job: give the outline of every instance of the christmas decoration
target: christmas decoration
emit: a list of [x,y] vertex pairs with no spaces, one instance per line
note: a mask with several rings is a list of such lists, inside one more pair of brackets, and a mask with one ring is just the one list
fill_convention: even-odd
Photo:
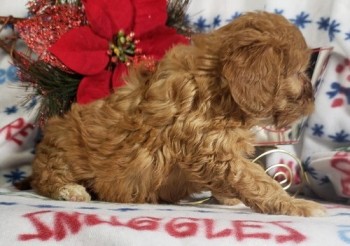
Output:
[[[188,37],[191,32],[185,13],[189,0],[102,0],[98,1],[90,0],[29,0],[27,5],[29,14],[28,18],[0,17],[0,24],[4,27],[9,25],[14,26],[15,33],[0,39],[0,46],[12,56],[14,65],[18,68],[18,75],[24,86],[35,88],[35,93],[29,97],[41,96],[41,105],[38,116],[41,124],[45,123],[48,118],[54,115],[61,115],[68,110],[73,102],[86,103],[106,96],[123,84],[123,76],[127,71],[128,66],[143,62],[148,64],[149,69],[153,69],[156,61],[160,59],[169,48],[176,44],[181,43],[187,44],[189,41]],[[29,49],[24,52],[16,49],[17,42],[22,40]]]
[[109,0],[92,1],[85,0],[83,3],[89,25],[75,28],[65,33],[49,50],[67,66],[77,73],[84,75],[84,77],[79,85],[77,96],[78,103],[86,103],[108,95],[113,88],[123,85],[123,81],[122,76],[125,72],[128,65],[132,62],[133,56],[144,57],[150,56],[156,60],[162,57],[165,51],[169,49],[174,43],[188,43],[187,39],[181,35],[177,34],[175,30],[165,25],[167,16],[166,7],[166,1],[152,0],[136,0],[132,1],[128,0],[117,0],[113,1]]

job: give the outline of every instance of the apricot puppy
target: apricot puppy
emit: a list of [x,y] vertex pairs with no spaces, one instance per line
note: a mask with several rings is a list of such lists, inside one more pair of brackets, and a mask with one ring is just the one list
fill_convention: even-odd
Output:
[[262,12],[246,14],[227,25],[211,33],[194,36],[190,46],[180,45],[172,48],[158,64],[154,72],[149,72],[141,65],[130,70],[126,85],[107,98],[85,105],[74,105],[64,117],[53,117],[47,124],[42,142],[38,146],[33,164],[32,187],[39,193],[54,199],[77,201],[89,201],[92,193],[98,200],[127,203],[140,203],[177,202],[193,193],[210,190],[218,199],[229,204],[231,198],[237,198],[255,211],[263,213],[305,216],[324,215],[324,208],[315,202],[292,198],[284,191],[278,183],[265,174],[264,170],[249,159],[254,151],[254,138],[250,130],[253,126],[274,124],[278,127],[285,127],[299,118],[312,112],[314,104],[312,87],[305,73],[309,60],[309,50],[300,31],[281,16]]

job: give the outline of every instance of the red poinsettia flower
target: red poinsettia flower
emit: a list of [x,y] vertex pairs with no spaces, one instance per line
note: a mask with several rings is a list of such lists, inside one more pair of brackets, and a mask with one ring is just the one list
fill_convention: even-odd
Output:
[[126,71],[128,63],[132,61],[133,57],[159,60],[169,48],[175,44],[180,43],[186,44],[189,42],[187,38],[176,33],[175,29],[166,26],[167,14],[167,0],[82,0],[89,25],[75,28],[62,35],[60,39],[50,48],[50,51],[64,63],[68,67],[74,71],[84,76],[78,87],[77,100],[80,103],[86,103],[103,97],[109,94],[113,88],[123,85],[122,74]]

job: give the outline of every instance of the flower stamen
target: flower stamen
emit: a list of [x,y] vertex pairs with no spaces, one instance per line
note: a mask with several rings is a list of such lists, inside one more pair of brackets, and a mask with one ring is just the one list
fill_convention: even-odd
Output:
[[121,62],[127,64],[125,65],[130,65],[132,61],[133,57],[141,52],[140,49],[136,49],[136,44],[139,43],[139,40],[134,40],[135,34],[132,32],[127,35],[125,33],[123,30],[119,30],[113,37],[112,40],[109,45],[109,49],[107,53],[110,57],[110,62],[109,67],[113,67],[114,68],[118,62]]

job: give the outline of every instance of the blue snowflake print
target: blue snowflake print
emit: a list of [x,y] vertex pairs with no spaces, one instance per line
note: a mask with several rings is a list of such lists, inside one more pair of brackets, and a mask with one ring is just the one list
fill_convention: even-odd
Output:
[[305,172],[307,173],[316,180],[318,179],[316,170],[315,169],[315,168],[311,166],[311,157],[308,157],[303,163],[302,161],[302,166]]
[[6,178],[8,183],[12,183],[12,184],[16,182],[20,181],[26,177],[26,173],[25,172],[20,170],[17,167],[16,169],[12,171],[8,174],[6,174],[2,175]]
[[7,107],[4,112],[8,115],[14,114],[17,113],[18,110],[17,106],[13,105],[15,106]]
[[210,25],[206,23],[207,20],[201,16],[200,16],[197,21],[197,22],[194,23],[195,27],[196,27],[197,31],[201,32],[205,32],[206,30],[206,29],[210,28]]
[[341,25],[336,20],[332,20],[328,17],[321,17],[319,21],[317,22],[319,31],[320,30],[323,30],[328,32],[328,34],[330,41],[333,41],[335,37],[336,34],[340,32],[341,31],[337,28]]
[[331,99],[338,95],[338,94],[342,94],[346,97],[348,105],[349,103],[350,105],[350,88],[342,86],[341,84],[337,82],[333,82],[331,85],[331,88],[332,90],[326,93],[329,97]]
[[89,210],[97,210],[100,208],[94,207],[88,207],[84,206],[82,207],[78,207],[78,209]]
[[350,31],[349,33],[345,33],[346,37],[345,36],[345,40],[350,40]]
[[37,104],[37,98],[33,97],[35,98],[33,98],[25,105],[25,109],[30,110],[34,108]]
[[219,27],[221,24],[221,19],[220,15],[218,15],[214,18],[213,22],[212,27],[213,25],[213,28]]
[[174,209],[166,208],[158,208],[154,210],[163,211],[169,211],[167,212],[171,211],[174,211]]
[[243,14],[240,12],[235,12],[231,17],[231,18],[226,20],[226,22],[230,22],[241,16]]
[[40,208],[62,208],[64,207],[53,205],[43,204],[40,204],[36,205],[30,205],[31,207]]
[[318,28],[319,30],[323,30],[327,31],[329,27],[330,18],[329,17],[327,18],[321,17],[319,21],[316,23],[320,26]]
[[321,178],[320,181],[320,185],[322,185],[330,183],[330,179],[326,176],[325,176]]
[[12,29],[13,30],[14,29],[14,25],[12,23],[10,24],[6,24],[4,27],[4,29]]
[[330,99],[334,98],[339,93],[341,89],[341,85],[337,82],[333,82],[331,85],[331,89],[333,90],[327,92],[326,94],[327,94]]
[[343,143],[346,142],[350,142],[349,136],[348,132],[347,134],[344,130],[340,130],[342,131],[338,132],[334,135],[329,135],[328,137],[333,140],[333,142]]
[[304,12],[302,12],[298,15],[297,15],[295,19],[291,19],[291,20],[294,24],[300,28],[305,28],[305,27],[306,24],[310,24],[312,22],[309,18],[308,20],[309,15],[310,14],[308,14],[303,11]]
[[114,211],[127,212],[134,211],[138,211],[141,209],[135,208],[117,208],[115,209],[109,209],[109,210]]
[[277,14],[282,15],[284,12],[284,10],[282,9],[274,9],[274,13]]
[[207,214],[208,213],[215,213],[217,212],[205,210],[191,210],[194,212]]
[[315,124],[312,128],[311,128],[313,132],[312,134],[315,136],[322,137],[324,134],[324,130],[323,132],[324,125]]
[[16,67],[13,65],[12,65],[8,68],[7,73],[7,75],[6,73],[8,79],[12,82],[16,82],[19,81],[18,75],[18,71],[17,67]]
[[333,41],[335,37],[335,34],[341,32],[339,31],[341,30],[337,29],[340,25],[340,23],[337,23],[336,20],[333,20],[330,24],[329,28],[328,33],[330,40],[331,41]]
[[0,205],[7,206],[12,206],[18,204],[14,202],[0,202]]

